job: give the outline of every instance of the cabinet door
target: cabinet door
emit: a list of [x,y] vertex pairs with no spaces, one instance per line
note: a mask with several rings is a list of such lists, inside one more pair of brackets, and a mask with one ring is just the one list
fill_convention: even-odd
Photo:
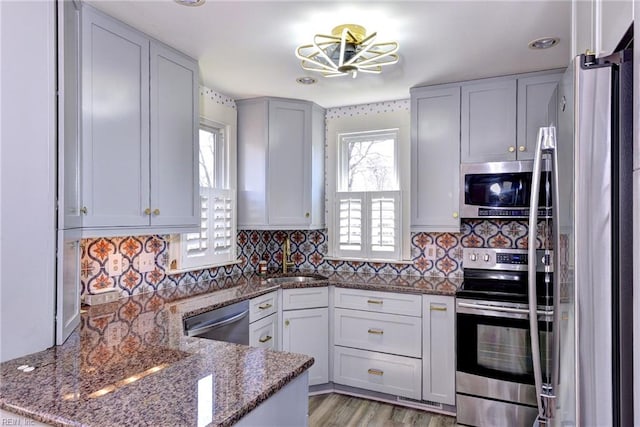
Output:
[[517,127],[518,131],[517,140],[517,156],[518,160],[524,160],[533,159],[537,138],[538,131],[540,127],[549,125],[556,122],[556,117],[549,117],[549,106],[550,104],[557,105],[557,95],[554,91],[563,73],[518,78],[518,110]]
[[58,88],[60,95],[58,101],[58,112],[60,119],[58,123],[58,177],[60,212],[58,216],[58,229],[78,228],[82,226],[82,208],[80,184],[81,160],[81,137],[80,114],[81,110],[80,71],[80,13],[77,5],[73,2],[62,2],[58,12],[58,37],[62,42],[58,44]]
[[269,225],[298,226],[308,226],[311,222],[311,197],[309,189],[311,188],[311,130],[310,126],[311,108],[310,104],[290,101],[269,100],[269,143],[268,166],[268,217]]
[[423,400],[428,400],[450,405],[455,405],[455,320],[454,297],[437,295],[423,295]]
[[144,213],[149,204],[149,40],[140,33],[86,6],[82,9],[82,124],[83,128],[82,157],[82,199],[87,212],[82,224],[86,227],[117,226],[147,226],[150,218]]
[[67,338],[80,323],[80,229],[64,231],[58,231],[57,265],[58,263],[56,290],[57,295],[56,300],[56,345],[62,345]]
[[253,347],[268,348],[276,350],[277,346],[277,313],[271,315],[254,322],[250,324],[249,337],[249,345]]
[[315,361],[313,365],[309,370],[309,385],[328,383],[328,308],[317,308],[315,309],[285,311],[283,312],[282,343],[282,350],[285,351],[304,354],[314,357]]
[[151,225],[199,227],[198,139],[199,113],[198,82],[198,67],[195,61],[169,48],[157,43],[152,43],[150,60],[151,102],[150,106],[151,118],[151,199],[149,207],[151,211]]
[[449,88],[428,88],[412,91],[411,109],[412,119],[411,159],[411,181],[412,201],[411,224],[412,231],[459,231],[458,207],[459,203],[460,128],[460,87]]
[[480,162],[514,160],[516,156],[516,81],[514,77],[506,77],[462,84],[461,101],[461,152],[462,162]]

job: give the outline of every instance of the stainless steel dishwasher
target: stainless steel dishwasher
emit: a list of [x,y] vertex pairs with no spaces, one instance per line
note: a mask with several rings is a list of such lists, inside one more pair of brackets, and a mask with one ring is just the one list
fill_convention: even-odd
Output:
[[216,309],[188,318],[184,320],[184,330],[186,335],[216,340],[248,345],[249,343],[249,301],[246,300]]

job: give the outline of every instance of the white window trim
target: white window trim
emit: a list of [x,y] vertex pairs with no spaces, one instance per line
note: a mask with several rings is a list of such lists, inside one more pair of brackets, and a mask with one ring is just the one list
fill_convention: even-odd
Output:
[[[336,260],[395,263],[400,264],[412,264],[410,248],[409,220],[410,207],[409,202],[410,186],[410,115],[408,111],[394,111],[368,115],[344,117],[327,120],[327,130],[326,134],[327,142],[326,183],[326,214],[328,234],[328,252],[324,259],[331,260]],[[377,132],[381,130],[397,129],[398,135],[396,147],[401,195],[401,216],[402,226],[400,259],[393,259],[363,258],[338,255],[335,251],[333,231],[336,225],[334,216],[335,196],[338,183],[337,173],[339,162],[339,149],[340,135],[372,131]]]
[[[200,263],[196,263],[186,260],[186,252],[182,249],[186,247],[186,234],[172,235],[170,238],[170,261],[167,270],[169,274],[201,270],[218,267],[222,267],[242,263],[237,258],[237,199],[235,186],[236,180],[236,158],[235,135],[233,127],[201,116],[199,128],[210,129],[222,129],[224,133],[225,143],[225,158],[224,160],[227,171],[227,175],[225,178],[227,189],[215,189],[212,191],[228,192],[232,200],[231,223],[231,243],[228,256],[214,257],[208,257],[206,262]],[[170,268],[174,263],[177,268]]]

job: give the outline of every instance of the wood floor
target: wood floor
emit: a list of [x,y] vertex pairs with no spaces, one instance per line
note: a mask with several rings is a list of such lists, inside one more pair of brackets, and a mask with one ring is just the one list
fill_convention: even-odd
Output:
[[406,426],[437,427],[445,427],[456,426],[455,418],[437,414],[370,400],[333,393],[313,396],[309,397],[309,427],[402,427]]

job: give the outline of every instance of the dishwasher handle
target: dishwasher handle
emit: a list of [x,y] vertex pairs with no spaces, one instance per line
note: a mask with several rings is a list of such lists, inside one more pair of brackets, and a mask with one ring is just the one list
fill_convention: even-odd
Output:
[[220,318],[213,319],[196,324],[191,326],[184,331],[187,336],[194,336],[199,335],[207,331],[219,328],[226,325],[237,322],[244,318],[249,314],[249,309],[243,311],[225,318],[220,319]]

